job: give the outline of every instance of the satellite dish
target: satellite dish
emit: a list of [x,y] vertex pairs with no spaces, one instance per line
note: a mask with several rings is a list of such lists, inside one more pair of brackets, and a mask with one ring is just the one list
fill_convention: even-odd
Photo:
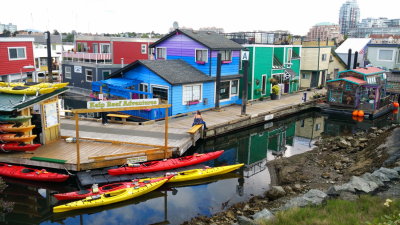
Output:
[[178,22],[174,21],[173,23],[173,27],[174,29],[178,29],[179,27]]

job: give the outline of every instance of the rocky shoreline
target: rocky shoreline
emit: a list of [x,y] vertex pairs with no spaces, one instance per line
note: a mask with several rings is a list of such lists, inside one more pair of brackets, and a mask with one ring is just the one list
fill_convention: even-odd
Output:
[[[254,220],[261,218],[269,218],[274,212],[286,209],[297,205],[292,200],[297,200],[301,202],[315,204],[311,201],[323,201],[330,195],[350,200],[355,198],[358,192],[367,193],[381,191],[388,188],[387,184],[383,185],[369,175],[383,166],[391,168],[400,166],[400,148],[394,138],[388,141],[388,136],[400,138],[400,129],[398,124],[379,129],[374,126],[365,132],[359,132],[349,136],[341,136],[317,140],[315,149],[305,153],[286,158],[281,158],[268,162],[268,168],[270,172],[272,181],[271,188],[262,196],[255,196],[248,201],[235,204],[225,211],[217,213],[211,217],[199,216],[183,223],[184,225],[199,224],[255,224]],[[366,185],[362,187],[357,186],[360,182]],[[365,184],[366,180],[375,184]],[[380,173],[388,172],[383,168]]]

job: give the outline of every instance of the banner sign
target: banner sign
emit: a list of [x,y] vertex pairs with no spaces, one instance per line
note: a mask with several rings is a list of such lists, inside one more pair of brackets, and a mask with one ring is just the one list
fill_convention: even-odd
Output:
[[90,109],[114,108],[129,107],[141,107],[158,105],[159,104],[159,100],[158,98],[156,99],[133,99],[121,100],[101,101],[88,101],[87,104],[87,108]]

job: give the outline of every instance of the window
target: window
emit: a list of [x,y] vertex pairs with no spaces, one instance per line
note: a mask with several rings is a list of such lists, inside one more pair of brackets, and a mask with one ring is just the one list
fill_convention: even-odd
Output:
[[147,48],[146,44],[142,44],[141,47],[141,52],[142,54],[146,54],[147,52]]
[[71,79],[72,78],[71,75],[71,67],[67,66],[69,67],[65,67],[65,78],[67,79]]
[[166,87],[156,86],[152,86],[153,99],[154,98],[158,98],[160,99],[160,103],[164,104],[168,103],[168,88]]
[[220,98],[221,102],[223,100],[229,100],[230,98],[230,81],[225,81],[220,83]]
[[383,61],[392,61],[393,59],[393,55],[394,51],[392,50],[384,50],[382,49],[378,51],[378,60]]
[[224,51],[219,51],[221,54],[221,61],[231,61],[232,59],[232,51],[230,50],[222,50]]
[[340,69],[336,68],[334,70],[334,76],[333,77],[334,79],[338,77],[338,74],[339,70]]
[[198,63],[207,63],[208,61],[208,50],[206,49],[196,49],[196,56],[195,61]]
[[322,61],[326,61],[327,57],[327,55],[326,54],[322,54]]
[[319,123],[315,125],[315,131],[319,131],[321,128],[321,123],[320,125]]
[[93,53],[99,53],[98,44],[97,43],[93,43],[92,45],[92,49]]
[[350,84],[346,84],[345,89],[347,91],[351,91],[352,89],[352,85]]
[[187,85],[183,86],[183,105],[187,105],[196,104],[202,101],[202,85],[200,84],[195,84],[193,85]]
[[239,87],[238,89],[239,80],[232,80],[231,83],[231,95],[238,95],[239,89],[238,91]]
[[[148,84],[145,83],[141,83],[139,87],[139,91],[146,92],[148,92]],[[148,95],[144,94],[140,94],[140,99],[147,99],[148,97]]]
[[289,48],[288,50],[287,57],[287,63],[290,64],[291,63],[292,55],[292,49]]
[[26,48],[24,47],[10,47],[9,49],[8,47],[9,55],[9,60],[21,60],[26,59]]
[[104,79],[108,77],[111,73],[111,70],[104,70],[102,71],[103,79]]
[[309,74],[305,73],[302,73],[302,79],[309,79]]
[[266,75],[262,75],[262,95],[265,95],[266,93],[266,88],[267,82]]
[[93,81],[93,77],[92,70],[91,69],[87,69],[85,70],[86,80],[88,82],[92,82]]
[[100,52],[103,53],[111,53],[110,44],[100,44]]
[[157,59],[166,59],[166,48],[156,48],[156,53],[157,55],[156,54]]

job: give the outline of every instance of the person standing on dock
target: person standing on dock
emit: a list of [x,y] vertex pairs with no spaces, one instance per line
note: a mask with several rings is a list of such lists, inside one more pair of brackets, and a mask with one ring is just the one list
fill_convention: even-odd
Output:
[[192,126],[200,124],[203,124],[204,125],[204,129],[207,129],[206,124],[206,123],[203,119],[201,115],[201,113],[198,109],[194,117],[194,121],[192,125]]

